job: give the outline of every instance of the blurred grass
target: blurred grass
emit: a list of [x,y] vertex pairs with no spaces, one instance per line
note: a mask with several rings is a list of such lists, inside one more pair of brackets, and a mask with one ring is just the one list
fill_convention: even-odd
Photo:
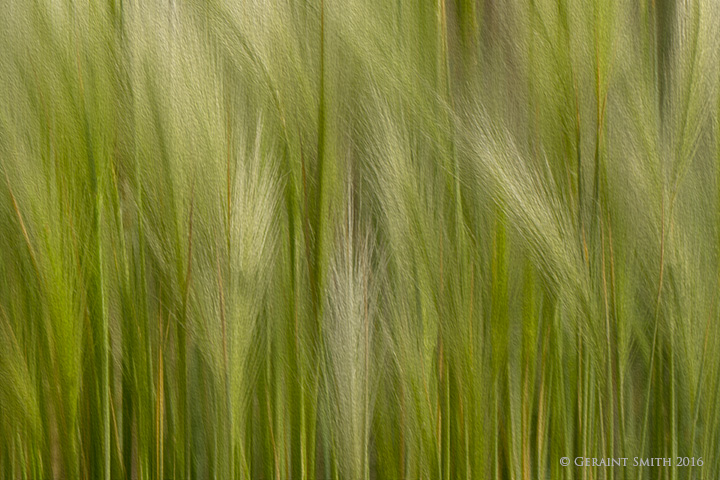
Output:
[[[203,0],[148,1],[6,0],[0,22],[0,473],[2,479],[541,479],[714,479],[720,475],[720,302],[720,14],[711,0],[577,0],[389,2],[377,0]],[[560,457],[702,457],[702,467],[561,467]]]

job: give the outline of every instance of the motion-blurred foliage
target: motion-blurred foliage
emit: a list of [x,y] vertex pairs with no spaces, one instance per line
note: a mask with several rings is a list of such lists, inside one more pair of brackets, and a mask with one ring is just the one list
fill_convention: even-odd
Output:
[[[720,33],[720,11],[714,0],[4,0],[0,17],[0,476],[4,479],[672,479],[714,479],[720,477]],[[560,457],[703,457],[703,467],[619,468],[560,466]]]

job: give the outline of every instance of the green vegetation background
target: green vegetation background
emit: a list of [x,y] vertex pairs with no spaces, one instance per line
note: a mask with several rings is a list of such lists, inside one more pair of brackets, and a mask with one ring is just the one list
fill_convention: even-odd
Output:
[[[4,479],[717,479],[720,475],[720,95],[720,12],[714,0],[18,0],[4,0],[0,17],[0,476]],[[702,457],[702,468],[562,468],[560,457]]]

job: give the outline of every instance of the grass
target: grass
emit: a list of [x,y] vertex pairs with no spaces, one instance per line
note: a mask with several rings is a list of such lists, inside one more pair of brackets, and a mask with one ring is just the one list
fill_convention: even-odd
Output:
[[[133,2],[123,1],[7,0],[0,24],[0,385],[0,477],[10,479],[593,479],[712,479],[720,477],[720,301],[720,14],[712,1],[538,0],[501,2],[284,0]],[[628,457],[628,467],[561,466],[561,457]],[[673,457],[670,467],[632,467],[634,457]],[[677,456],[702,460],[702,466],[679,467]]]

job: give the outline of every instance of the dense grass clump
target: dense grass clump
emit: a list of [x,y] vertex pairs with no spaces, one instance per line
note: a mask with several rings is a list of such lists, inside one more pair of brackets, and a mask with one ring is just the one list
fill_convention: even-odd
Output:
[[[720,14],[714,0],[445,0],[413,2],[406,0],[4,0],[0,17],[0,479],[20,479],[384,479],[718,479],[720,474]],[[629,458],[627,467],[574,466],[574,457]],[[635,467],[633,457],[669,457],[672,466]],[[689,457],[697,467],[679,467],[677,457]]]

